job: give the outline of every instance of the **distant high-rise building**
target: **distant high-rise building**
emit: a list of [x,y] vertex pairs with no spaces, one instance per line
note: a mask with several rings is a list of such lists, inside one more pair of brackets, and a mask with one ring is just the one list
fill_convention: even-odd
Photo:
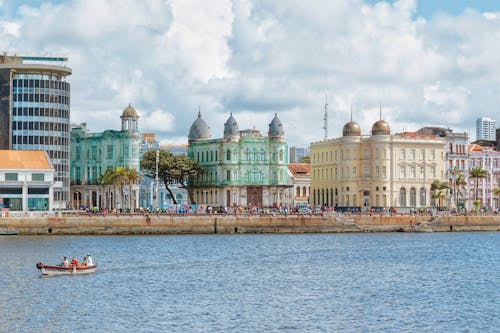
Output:
[[55,209],[62,209],[67,208],[69,200],[70,171],[69,167],[70,161],[69,155],[70,139],[70,84],[65,80],[72,72],[70,68],[64,65],[68,58],[47,57],[10,56],[4,53],[0,58],[0,149],[11,150],[42,150],[47,152],[51,163],[55,170],[54,180],[56,184],[53,195]]
[[496,121],[490,118],[481,117],[476,120],[476,140],[483,140],[496,141]]
[[290,163],[299,163],[302,157],[306,156],[310,153],[309,152],[308,148],[302,148],[293,146],[289,148],[289,153]]

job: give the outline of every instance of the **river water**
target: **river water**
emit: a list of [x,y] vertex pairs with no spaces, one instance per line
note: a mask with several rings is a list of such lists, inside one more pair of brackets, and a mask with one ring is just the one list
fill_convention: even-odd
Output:
[[[500,332],[500,233],[389,233],[379,234],[236,235],[182,236],[0,236],[0,332],[365,332]],[[64,255],[81,257],[90,251],[99,267],[95,274],[78,276],[40,277],[35,262],[58,263]]]

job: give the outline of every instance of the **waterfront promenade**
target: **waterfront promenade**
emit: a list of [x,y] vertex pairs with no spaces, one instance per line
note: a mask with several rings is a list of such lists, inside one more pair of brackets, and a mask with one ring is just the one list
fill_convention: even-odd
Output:
[[0,232],[16,231],[20,234],[33,235],[116,235],[139,234],[234,234],[257,233],[327,233],[380,232],[443,232],[466,231],[500,231],[500,215],[447,215],[441,216],[419,215],[401,215],[395,216],[383,215],[302,215],[264,214],[244,214],[226,215],[222,214],[186,215],[154,214],[78,214],[69,216],[9,217],[0,218]]

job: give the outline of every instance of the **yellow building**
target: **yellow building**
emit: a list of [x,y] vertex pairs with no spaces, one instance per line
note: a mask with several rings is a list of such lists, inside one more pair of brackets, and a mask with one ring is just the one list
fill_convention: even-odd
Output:
[[419,136],[414,131],[390,135],[390,127],[384,120],[379,120],[372,126],[371,135],[361,135],[360,125],[352,121],[344,125],[342,137],[315,142],[310,144],[311,168],[311,198],[313,205],[335,206],[338,210],[357,209],[364,211],[370,208],[381,208],[396,207],[403,210],[432,206],[431,183],[435,180],[445,181],[446,138],[431,135]]

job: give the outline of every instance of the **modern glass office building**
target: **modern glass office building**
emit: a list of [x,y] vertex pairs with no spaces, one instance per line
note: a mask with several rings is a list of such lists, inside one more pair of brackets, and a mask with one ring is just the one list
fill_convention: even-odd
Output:
[[0,149],[23,150],[42,150],[47,152],[55,171],[54,181],[60,182],[61,187],[54,190],[54,208],[63,209],[68,206],[70,173],[69,164],[70,126],[70,84],[65,80],[72,73],[70,68],[64,65],[68,58],[9,56],[5,54],[0,56]]

